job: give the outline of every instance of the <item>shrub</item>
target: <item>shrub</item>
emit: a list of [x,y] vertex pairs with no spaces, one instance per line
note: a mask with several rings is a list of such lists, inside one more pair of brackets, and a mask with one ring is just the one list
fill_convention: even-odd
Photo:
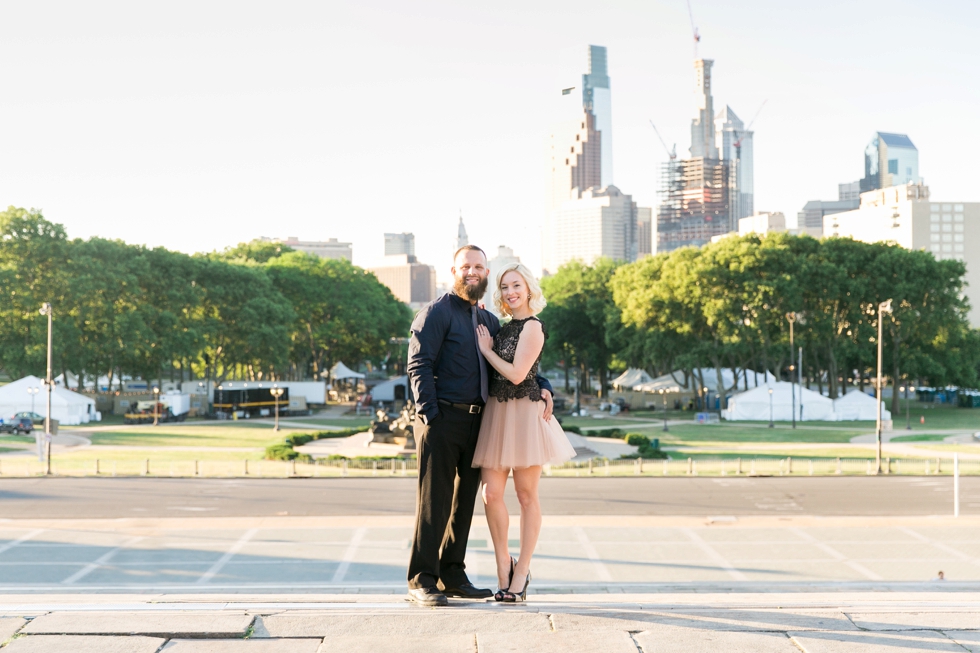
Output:
[[623,430],[616,428],[611,429],[595,430],[587,432],[587,435],[593,437],[610,438],[619,439],[623,438]]
[[337,431],[320,431],[308,435],[313,440],[346,437],[367,431],[370,428],[366,426],[364,427],[359,427],[344,429]]
[[279,460],[288,461],[298,458],[300,454],[293,449],[291,445],[284,443],[281,443],[269,446],[265,449],[265,459],[270,460]]
[[638,447],[638,452],[621,456],[622,459],[634,459],[638,458],[651,459],[663,459],[667,458],[667,454],[659,448],[659,440],[651,441],[649,437],[645,435],[636,433],[628,433],[624,439],[627,444]]
[[650,445],[650,440],[648,436],[636,433],[628,433],[625,437],[626,444],[641,447]]

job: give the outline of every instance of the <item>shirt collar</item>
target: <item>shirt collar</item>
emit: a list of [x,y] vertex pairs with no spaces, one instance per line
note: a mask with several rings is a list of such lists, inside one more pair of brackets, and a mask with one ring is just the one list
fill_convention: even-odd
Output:
[[478,303],[477,305],[470,304],[470,302],[456,294],[454,291],[450,291],[449,294],[458,307],[465,308],[468,312],[473,305],[478,307]]

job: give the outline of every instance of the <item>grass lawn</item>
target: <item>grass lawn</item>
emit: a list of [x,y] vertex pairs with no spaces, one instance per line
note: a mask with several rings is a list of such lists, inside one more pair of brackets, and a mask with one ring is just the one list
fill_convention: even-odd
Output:
[[894,443],[909,442],[942,441],[948,435],[942,434],[920,434],[916,435],[907,435],[896,437],[894,437],[889,441]]
[[115,431],[95,431],[89,436],[93,444],[102,445],[165,446],[210,447],[250,447],[261,448],[280,442],[283,438],[292,433],[316,430],[316,426],[309,429],[282,428],[278,433],[272,430],[272,426],[257,424],[226,426],[212,424],[186,424],[180,425],[134,425],[131,429]]
[[753,458],[779,459],[788,457],[804,459],[863,458],[874,457],[874,449],[870,445],[865,448],[837,448],[817,449],[797,448],[784,450],[774,449],[759,450],[751,448],[728,448],[720,447],[716,449],[705,447],[699,447],[693,451],[667,451],[675,459],[690,457],[697,458],[723,458],[727,459],[740,458],[745,460]]
[[963,444],[941,443],[939,444],[930,444],[922,447],[923,449],[927,449],[930,451],[940,451],[950,455],[954,453],[961,453],[980,454],[980,444]]
[[855,422],[842,426],[832,423],[801,423],[793,430],[790,423],[777,422],[774,429],[768,429],[768,422],[744,422],[707,425],[689,424],[671,424],[668,432],[663,432],[661,425],[640,426],[633,422],[628,422],[614,418],[599,420],[569,417],[562,420],[565,426],[598,427],[605,429],[619,428],[625,433],[634,432],[657,438],[665,445],[707,442],[847,442],[853,437],[874,429],[874,423]]
[[255,461],[263,458],[264,448],[256,448],[242,451],[174,450],[102,450],[95,448],[86,448],[81,450],[57,454],[52,456],[52,460],[76,464],[96,460],[112,462],[152,460],[167,461],[239,461],[247,459]]
[[[960,408],[956,406],[945,404],[928,404],[911,400],[910,405],[910,411],[911,423],[913,430],[920,429],[973,429],[980,430],[980,409],[972,408]],[[902,400],[900,414],[893,414],[893,421],[896,429],[903,428],[906,422],[905,416],[906,412],[904,399]],[[920,417],[925,417],[925,424],[920,424]],[[890,407],[890,402],[886,402],[886,406]]]

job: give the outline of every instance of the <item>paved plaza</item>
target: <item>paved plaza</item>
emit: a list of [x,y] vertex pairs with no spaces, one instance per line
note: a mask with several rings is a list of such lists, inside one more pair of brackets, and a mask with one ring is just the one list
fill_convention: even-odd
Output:
[[[911,478],[880,483],[881,479],[819,479],[678,479],[671,485],[616,479],[549,480],[542,485],[565,489],[554,513],[591,509],[593,514],[546,514],[526,605],[506,606],[484,601],[451,600],[449,608],[425,609],[405,601],[405,577],[413,520],[399,479],[297,480],[263,481],[152,481],[148,479],[74,480],[78,485],[29,480],[0,484],[6,518],[0,519],[0,639],[4,650],[19,653],[239,652],[298,653],[405,651],[487,653],[513,651],[626,653],[735,651],[823,653],[980,650],[980,516],[936,514],[948,504],[949,479]],[[477,515],[471,533],[467,569],[478,585],[494,586],[493,555],[484,517]],[[292,509],[362,514],[285,514],[290,498],[304,494]],[[872,516],[881,502],[905,509],[904,515]],[[511,546],[518,547],[519,519],[511,523]],[[711,514],[702,508],[713,503],[727,508]],[[678,514],[687,500],[696,516]],[[234,515],[252,503],[252,516]],[[65,517],[74,505],[79,517]],[[636,489],[657,488],[651,496]]]
[[0,604],[0,639],[8,641],[3,651],[41,653],[153,653],[160,650],[172,653],[373,653],[377,652],[498,653],[520,651],[586,653],[887,653],[898,651],[980,651],[980,594],[962,589],[923,586],[880,591],[798,588],[793,592],[737,590],[669,591],[646,593],[536,595],[525,605],[505,606],[488,602],[452,601],[448,608],[420,609],[397,596],[337,594],[240,596],[230,600],[224,595],[111,595],[84,597],[77,595],[5,596]]
[[[929,583],[942,569],[948,582],[980,582],[980,517],[827,518],[811,517],[755,517],[547,516],[533,566],[535,592],[620,591],[676,585],[748,583],[766,588],[827,583]],[[80,520],[21,520],[0,523],[0,592],[119,592],[136,591],[183,592],[401,592],[404,588],[412,525],[411,516],[188,518]],[[489,586],[495,577],[489,533],[484,521],[477,517],[471,532],[467,564],[471,579]],[[517,547],[518,521],[514,519],[511,528],[512,547]]]

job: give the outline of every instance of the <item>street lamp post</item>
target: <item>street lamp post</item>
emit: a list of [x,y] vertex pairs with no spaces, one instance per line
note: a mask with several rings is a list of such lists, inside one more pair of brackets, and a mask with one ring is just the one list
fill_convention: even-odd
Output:
[[769,387],[768,391],[770,402],[770,417],[769,428],[774,428],[773,415],[773,389]]
[[905,396],[906,407],[907,419],[907,423],[906,430],[911,430],[910,414],[909,397],[909,384],[907,379],[904,390]]
[[35,402],[36,394],[40,391],[40,387],[28,387],[27,392],[31,395],[32,403],[32,407],[31,411],[32,415],[32,419],[33,421],[33,416],[36,412],[35,407]]
[[39,311],[40,314],[47,316],[47,350],[46,373],[45,382],[47,390],[47,395],[44,439],[45,437],[46,457],[45,474],[50,476],[51,470],[51,408],[53,384],[52,375],[52,328],[53,312],[51,303],[45,302]]
[[668,432],[667,414],[666,389],[662,388],[659,391],[662,397],[662,402],[664,414],[664,425],[662,430],[665,432]]
[[160,387],[154,387],[152,391],[154,399],[154,417],[153,426],[158,426],[159,416],[159,399]]
[[284,394],[284,389],[274,385],[270,390],[270,392],[273,396],[275,400],[275,422],[274,431],[280,431],[279,422],[279,398]]
[[790,312],[785,316],[789,323],[790,329],[790,362],[791,398],[792,429],[796,429],[796,420],[795,381],[793,377],[794,366],[792,361],[794,350],[794,324],[797,318],[797,314]]
[[882,344],[883,322],[883,314],[892,314],[891,298],[878,304],[878,311],[877,358],[876,428],[876,441],[877,449],[876,456],[877,474],[881,474],[882,470],[881,466],[882,450],[882,382],[881,378],[882,372]]

